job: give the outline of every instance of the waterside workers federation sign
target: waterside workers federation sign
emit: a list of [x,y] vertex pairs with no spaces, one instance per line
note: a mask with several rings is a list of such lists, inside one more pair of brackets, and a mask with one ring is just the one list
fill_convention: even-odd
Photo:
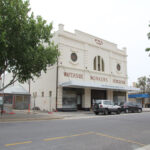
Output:
[[125,84],[125,81],[123,80],[113,79],[113,82],[116,83],[121,84]]
[[95,80],[104,82],[108,82],[108,79],[105,77],[92,76],[90,76],[90,77],[91,80]]
[[[83,79],[84,77],[84,75],[79,73],[78,73],[64,72],[64,76],[67,77],[74,78]],[[95,76],[90,75],[90,80],[99,81],[104,82],[108,82],[108,78],[107,77],[103,77]],[[112,82],[114,83],[121,84],[125,84],[125,81],[123,80],[113,79]]]
[[68,72],[64,72],[64,76],[68,77],[75,78],[83,79],[83,74],[74,73]]

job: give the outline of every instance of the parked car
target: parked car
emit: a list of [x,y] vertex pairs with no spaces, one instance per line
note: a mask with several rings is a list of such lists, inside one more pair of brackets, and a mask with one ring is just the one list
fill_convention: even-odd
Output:
[[138,103],[134,102],[124,102],[120,104],[121,110],[122,111],[126,113],[132,112],[132,113],[136,112],[141,113],[142,111],[142,105]]
[[111,100],[95,100],[93,106],[93,110],[96,115],[98,115],[100,112],[105,114],[106,115],[113,113],[111,112],[117,112],[115,113],[120,114],[121,110],[121,107],[117,105],[114,105],[113,101]]

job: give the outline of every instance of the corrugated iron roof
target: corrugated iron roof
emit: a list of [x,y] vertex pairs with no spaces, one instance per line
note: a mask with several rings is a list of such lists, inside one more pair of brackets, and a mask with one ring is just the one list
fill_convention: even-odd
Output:
[[0,92],[1,93],[5,92],[3,93],[7,94],[24,94],[29,95],[30,94],[24,87],[19,84],[18,85],[12,86],[11,86],[7,88],[3,91]]

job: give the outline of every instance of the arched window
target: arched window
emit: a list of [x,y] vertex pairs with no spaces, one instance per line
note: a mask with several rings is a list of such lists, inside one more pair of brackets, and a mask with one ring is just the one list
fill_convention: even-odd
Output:
[[96,56],[94,59],[94,70],[96,70]]
[[102,58],[102,70],[104,73],[104,60]]
[[93,64],[94,71],[95,70],[104,72],[104,62],[103,58],[99,56],[95,56]]

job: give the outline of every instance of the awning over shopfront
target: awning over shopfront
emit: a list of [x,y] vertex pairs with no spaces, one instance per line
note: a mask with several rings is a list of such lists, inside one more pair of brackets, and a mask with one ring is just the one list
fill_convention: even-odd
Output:
[[150,95],[146,93],[142,94],[131,94],[127,96],[130,98],[150,98]]
[[80,88],[84,88],[99,89],[110,89],[120,91],[138,91],[141,89],[137,88],[136,88],[128,86],[120,86],[105,84],[96,83],[90,82],[76,81],[72,80],[72,81],[65,82],[60,84],[60,86],[65,87],[71,87]]

